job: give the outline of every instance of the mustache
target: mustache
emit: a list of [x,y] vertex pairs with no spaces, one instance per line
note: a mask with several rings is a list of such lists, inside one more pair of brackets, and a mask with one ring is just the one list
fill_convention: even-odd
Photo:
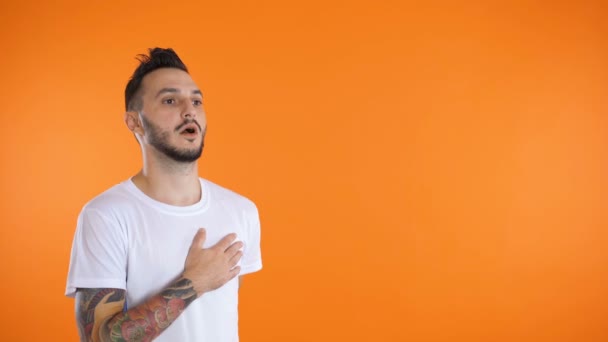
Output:
[[181,130],[184,126],[189,124],[192,123],[196,124],[196,125],[201,133],[202,131],[202,129],[199,123],[194,119],[186,119],[186,120],[175,128],[176,133],[177,132]]

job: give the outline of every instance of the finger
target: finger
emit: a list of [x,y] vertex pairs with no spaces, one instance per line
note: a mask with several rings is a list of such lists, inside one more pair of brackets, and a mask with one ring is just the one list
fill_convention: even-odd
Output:
[[241,270],[241,267],[239,266],[237,266],[235,267],[229,271],[229,280],[231,280],[239,274]]
[[234,267],[239,262],[243,255],[243,252],[239,250],[239,251],[232,256],[229,260],[231,266]]
[[231,257],[233,255],[238,251],[243,248],[244,244],[240,241],[236,241],[225,250],[225,253],[229,256]]
[[204,243],[206,239],[206,231],[204,228],[200,228],[194,236],[192,244],[190,248],[198,248],[198,249],[202,248]]
[[236,238],[236,234],[234,233],[232,233],[227,235],[218,242],[214,247],[219,249],[222,251],[226,251],[227,248],[233,243]]

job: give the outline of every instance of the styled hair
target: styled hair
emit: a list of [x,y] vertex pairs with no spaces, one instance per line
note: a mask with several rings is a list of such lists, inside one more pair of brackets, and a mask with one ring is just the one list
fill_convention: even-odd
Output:
[[156,47],[156,48],[149,48],[149,56],[144,54],[140,54],[135,58],[141,63],[135,70],[127,84],[125,90],[125,107],[127,111],[137,111],[141,110],[143,103],[139,92],[143,78],[149,73],[160,68],[176,68],[184,71],[188,73],[188,69],[171,47],[166,49]]

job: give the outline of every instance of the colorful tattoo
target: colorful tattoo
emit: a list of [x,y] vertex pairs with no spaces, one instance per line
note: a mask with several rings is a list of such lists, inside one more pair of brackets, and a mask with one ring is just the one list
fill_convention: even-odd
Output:
[[123,307],[125,298],[125,290],[119,289],[93,288],[95,289],[79,289],[77,293],[76,302],[76,309],[77,319],[81,340],[97,342],[99,338],[100,329],[105,322],[117,313],[121,311]]
[[[134,341],[151,341],[175,321],[190,303],[196,299],[197,295],[193,288],[190,279],[180,279],[157,295],[143,303],[124,312],[120,313],[124,300],[124,290],[108,289],[82,289],[78,292],[83,292],[82,299],[77,307],[81,307],[79,316],[79,327],[82,336],[93,336],[92,342],[98,341],[96,337],[104,336],[99,341],[127,342]],[[109,303],[121,304],[121,309],[117,310],[118,305],[102,311],[107,314],[112,310],[115,311],[107,316],[97,315],[97,307],[90,304],[105,305]],[[100,324],[101,330],[93,329]],[[93,297],[101,299],[92,300]],[[93,310],[94,314],[89,313]]]

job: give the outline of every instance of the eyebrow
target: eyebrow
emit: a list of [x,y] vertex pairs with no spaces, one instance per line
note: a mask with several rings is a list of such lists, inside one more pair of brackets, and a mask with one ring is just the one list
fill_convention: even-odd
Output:
[[[156,94],[156,98],[166,93],[179,93],[180,91],[179,89],[175,88],[163,88]],[[197,89],[196,89],[192,91],[192,94],[197,94],[202,96],[202,94],[201,90]]]

